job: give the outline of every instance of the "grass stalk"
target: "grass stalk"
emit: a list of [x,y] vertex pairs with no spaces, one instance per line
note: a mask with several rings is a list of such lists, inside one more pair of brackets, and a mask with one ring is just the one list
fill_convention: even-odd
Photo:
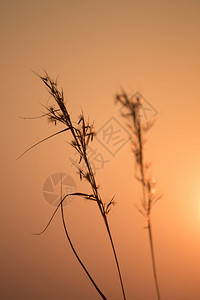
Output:
[[[41,117],[47,116],[50,122],[52,122],[55,126],[59,123],[65,125],[65,129],[61,130],[54,134],[42,140],[31,147],[24,152],[20,157],[28,151],[44,141],[58,134],[68,131],[70,132],[72,137],[71,146],[76,150],[79,155],[79,163],[76,167],[81,180],[84,179],[88,182],[91,188],[92,192],[91,194],[79,193],[73,193],[73,195],[83,197],[86,199],[97,203],[97,205],[103,219],[110,242],[114,257],[117,269],[121,287],[123,299],[126,300],[125,291],[124,287],[121,273],[119,263],[116,252],[107,216],[112,207],[115,203],[113,198],[107,203],[102,201],[98,188],[98,186],[95,179],[95,175],[88,158],[87,153],[88,144],[93,140],[95,133],[93,128],[93,124],[86,123],[83,113],[79,116],[79,119],[77,123],[73,122],[72,121],[64,101],[64,97],[63,90],[58,89],[57,81],[51,79],[47,72],[45,72],[44,76],[37,75],[42,81],[46,86],[49,93],[53,98],[59,107],[55,109],[54,106],[46,107],[47,113],[42,115]],[[43,232],[47,229],[59,207],[61,207],[61,212],[63,224],[67,238],[73,251],[79,262],[85,271],[90,280],[93,284],[103,299],[107,299],[105,297],[98,288],[82,263],[79,258],[77,254],[69,237],[64,217],[63,203],[65,196],[56,209],[47,225],[43,231]],[[83,160],[84,164],[82,168],[80,164]]]
[[135,175],[136,179],[140,182],[142,186],[142,190],[143,194],[141,204],[141,208],[138,208],[138,211],[145,217],[148,231],[149,241],[150,245],[151,257],[153,269],[154,280],[156,288],[157,298],[159,300],[161,299],[159,289],[156,267],[154,250],[152,234],[151,218],[151,210],[153,205],[163,196],[155,192],[155,180],[150,176],[149,171],[149,164],[144,161],[144,153],[145,135],[153,125],[155,120],[151,121],[142,121],[142,113],[144,110],[142,100],[139,94],[134,98],[129,98],[127,94],[123,90],[122,93],[117,95],[115,101],[123,105],[125,113],[122,111],[122,116],[129,120],[128,126],[132,131],[132,135],[131,139],[132,145],[132,149],[135,156],[136,166],[136,171]]

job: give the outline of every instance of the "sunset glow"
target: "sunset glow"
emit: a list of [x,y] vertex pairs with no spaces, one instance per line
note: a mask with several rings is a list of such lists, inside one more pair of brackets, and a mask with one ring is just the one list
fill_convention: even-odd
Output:
[[[1,186],[2,190],[0,215],[1,225],[1,261],[0,300],[44,299],[95,300],[101,299],[77,261],[64,233],[60,209],[47,230],[42,236],[32,235],[43,230],[51,217],[59,200],[60,184],[59,173],[64,174],[63,191],[93,193],[93,188],[74,165],[79,165],[79,156],[73,147],[73,137],[68,130],[40,144],[17,160],[24,151],[41,140],[66,128],[55,119],[50,122],[47,117],[35,118],[46,112],[45,107],[55,111],[56,103],[49,95],[44,83],[35,73],[45,77],[45,69],[53,80],[57,80],[59,89],[63,88],[64,100],[73,125],[80,126],[82,121],[77,124],[83,111],[86,123],[94,124],[95,135],[87,150],[96,179],[98,192],[102,198],[118,256],[127,300],[157,300],[146,220],[138,211],[141,206],[143,194],[141,182],[135,178],[142,174],[135,167],[137,153],[130,141],[133,134],[128,119],[121,116],[127,111],[121,103],[115,104],[116,95],[126,93],[137,103],[138,94],[144,107],[139,116],[150,125],[152,119],[156,120],[150,130],[145,129],[144,141],[144,169],[149,171],[146,181],[149,198],[158,194],[163,196],[152,206],[151,221],[157,274],[161,300],[200,300],[200,127],[200,91],[199,87],[200,65],[200,2],[193,0],[172,1],[142,0],[79,1],[75,0],[39,1],[2,1],[1,2],[1,55],[2,59],[1,82]],[[81,258],[107,298],[111,300],[123,300],[116,264],[103,219],[93,198],[72,197],[65,202],[64,211],[70,237]]]

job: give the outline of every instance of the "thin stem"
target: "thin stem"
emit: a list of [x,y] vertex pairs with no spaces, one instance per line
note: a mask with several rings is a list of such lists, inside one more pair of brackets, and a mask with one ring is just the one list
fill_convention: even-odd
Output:
[[162,299],[160,297],[159,287],[158,285],[157,274],[156,269],[155,258],[153,245],[152,232],[151,227],[151,223],[149,219],[148,228],[149,240],[150,242],[151,254],[153,269],[154,277],[156,288],[157,296],[158,300]]
[[108,222],[106,215],[105,215],[104,219],[106,226],[109,237],[111,244],[112,248],[116,263],[119,277],[122,291],[124,300],[126,300],[125,292],[123,284],[123,282],[120,269],[118,260],[114,244],[111,233]]
[[84,270],[90,280],[95,288],[102,298],[102,299],[107,300],[107,299],[98,287],[87,270],[77,253],[73,245],[71,240],[67,229],[65,220],[64,215],[63,204],[61,201],[61,213],[63,225],[65,232],[66,235],[70,245],[78,261]]
[[121,273],[117,255],[116,252],[113,240],[108,222],[106,214],[104,211],[102,204],[102,202],[99,195],[95,179],[91,166],[87,158],[86,152],[84,152],[84,160],[86,164],[88,171],[91,175],[93,186],[92,184],[93,191],[96,197],[98,206],[102,216],[104,220],[107,231],[111,245],[117,268],[120,281],[121,289],[122,289],[123,299],[126,300],[125,291],[124,287]]

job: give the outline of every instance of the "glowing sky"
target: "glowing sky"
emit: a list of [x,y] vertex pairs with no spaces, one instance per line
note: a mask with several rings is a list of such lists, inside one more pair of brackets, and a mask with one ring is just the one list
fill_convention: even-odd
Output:
[[[41,106],[49,103],[49,97],[42,83],[30,70],[41,73],[44,68],[63,85],[67,105],[75,122],[82,108],[91,121],[95,120],[95,129],[99,129],[112,117],[125,127],[125,122],[120,116],[118,107],[114,105],[114,96],[123,87],[131,96],[138,90],[158,112],[158,119],[151,131],[145,148],[147,159],[152,162],[151,171],[157,182],[157,189],[165,195],[152,210],[152,222],[160,292],[163,300],[200,300],[200,275],[200,140],[199,136],[200,122],[199,116],[200,108],[199,80],[200,74],[200,2],[195,0],[169,1],[88,0],[82,1],[1,1],[0,7],[1,21],[1,167],[1,204],[0,217],[1,227],[0,257],[1,263],[0,298],[4,300],[29,299],[71,299],[100,299],[75,259],[65,239],[59,213],[46,234],[36,238],[30,233],[42,230],[53,211],[53,207],[46,202],[42,193],[43,184],[48,176],[61,171],[71,176],[79,189],[87,191],[87,184],[80,183],[75,169],[71,164],[70,158],[74,158],[74,152],[66,142],[71,140],[67,134],[45,143],[27,154],[20,160],[15,160],[26,148],[57,130],[45,120],[23,120],[18,117],[38,116],[45,109]],[[140,200],[140,188],[134,177],[134,158],[127,143],[114,157],[96,140],[93,147],[103,155],[108,162],[96,173],[102,197],[108,200],[115,194],[117,204],[108,215],[119,258],[128,300],[152,300],[156,299],[147,233],[144,228],[145,222],[134,207]],[[71,236],[80,254],[109,300],[122,299],[113,258],[103,224],[95,205],[79,199],[71,202],[66,208],[66,216]]]

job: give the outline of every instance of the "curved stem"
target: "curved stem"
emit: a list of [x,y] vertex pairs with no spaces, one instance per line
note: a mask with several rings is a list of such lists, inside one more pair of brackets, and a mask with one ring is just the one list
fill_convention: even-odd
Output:
[[74,252],[75,255],[78,261],[84,270],[90,280],[97,291],[100,295],[102,299],[107,300],[107,299],[98,287],[89,273],[81,260],[76,251],[73,245],[71,240],[67,229],[65,220],[64,215],[63,204],[61,201],[61,212],[63,225],[65,232],[66,235],[73,252]]

